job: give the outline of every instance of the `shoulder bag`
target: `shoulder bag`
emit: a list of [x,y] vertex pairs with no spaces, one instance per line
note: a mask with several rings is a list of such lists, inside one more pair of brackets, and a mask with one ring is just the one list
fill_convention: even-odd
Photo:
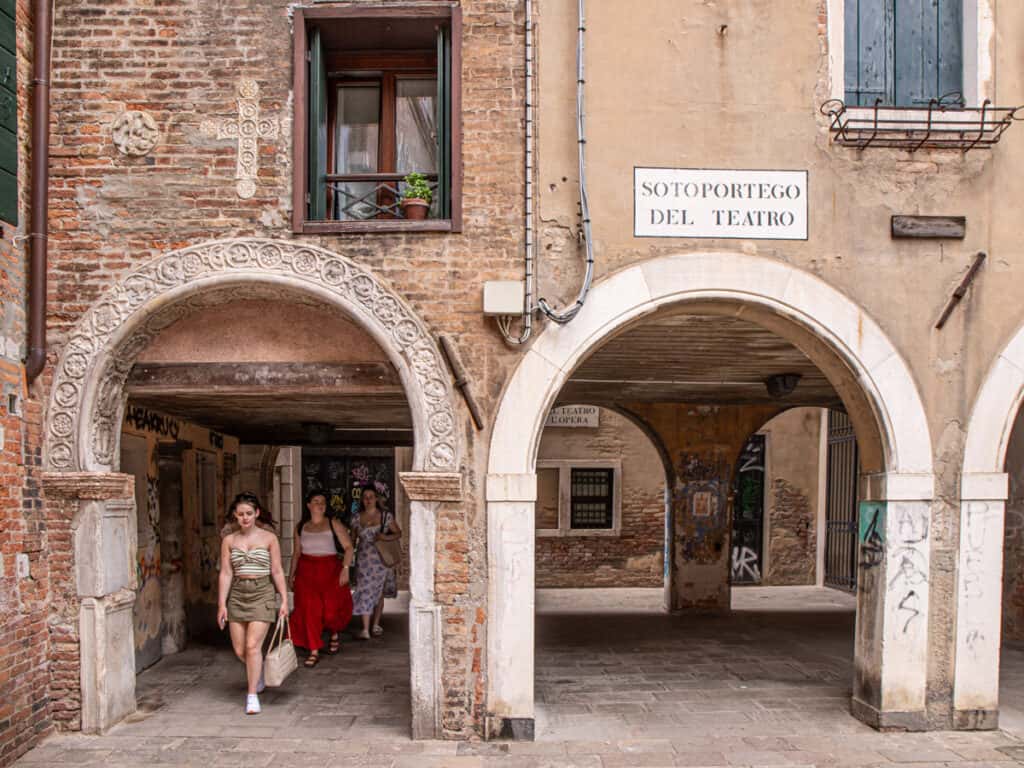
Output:
[[[401,561],[401,548],[400,539],[388,540],[380,540],[378,536],[374,543],[380,556],[382,563],[388,568],[393,568]],[[387,517],[382,516],[380,535],[384,533],[386,529],[388,521]]]
[[269,648],[264,660],[264,681],[267,687],[277,687],[282,685],[284,681],[298,666],[296,654],[290,637],[286,637],[288,625],[288,617],[279,617]]

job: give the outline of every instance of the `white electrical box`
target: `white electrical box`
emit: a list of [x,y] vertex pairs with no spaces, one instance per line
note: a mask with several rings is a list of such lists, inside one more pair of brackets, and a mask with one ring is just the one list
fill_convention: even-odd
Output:
[[488,281],[484,283],[483,304],[484,315],[521,315],[524,308],[524,281]]

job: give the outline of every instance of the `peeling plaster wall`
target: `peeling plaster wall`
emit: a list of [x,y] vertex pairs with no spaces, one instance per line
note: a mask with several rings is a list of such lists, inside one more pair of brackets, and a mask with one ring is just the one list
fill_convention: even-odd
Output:
[[660,456],[648,437],[627,419],[607,409],[599,409],[599,428],[548,428],[543,431],[537,460],[577,460],[583,465],[592,460],[621,460],[621,529],[619,535],[542,535],[539,529],[536,541],[536,583],[538,587],[659,587],[663,585],[663,560],[665,517],[664,489],[665,475]]
[[768,530],[768,569],[763,583],[768,586],[815,584],[817,507],[818,499],[821,410],[816,408],[799,408],[786,411],[768,422],[760,431],[768,435],[767,461],[768,481],[766,485],[766,523]]

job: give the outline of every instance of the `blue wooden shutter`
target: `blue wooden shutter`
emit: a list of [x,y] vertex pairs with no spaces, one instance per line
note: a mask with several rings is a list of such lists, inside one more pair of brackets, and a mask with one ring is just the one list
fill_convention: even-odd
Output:
[[309,32],[309,49],[308,142],[307,150],[308,160],[308,187],[307,191],[309,207],[308,216],[309,220],[322,220],[326,218],[327,129],[327,88],[326,65],[319,28],[314,27]]
[[17,225],[18,197],[17,173],[18,158],[17,141],[16,33],[14,0],[0,0],[0,219]]
[[441,219],[451,219],[451,37],[449,27],[442,26],[438,28],[437,43],[437,88],[436,111],[437,161],[438,183],[436,194],[438,198],[438,214]]
[[844,8],[845,87],[847,104],[873,106],[878,97],[885,106],[924,106],[931,99],[962,90],[962,0],[846,0]]
[[900,106],[921,106],[950,92],[962,90],[962,0],[895,0],[894,14],[895,62],[895,82],[893,103]]
[[844,7],[844,46],[846,103],[852,106],[873,106],[877,98],[881,98],[883,103],[891,103],[892,65],[892,0],[846,0]]

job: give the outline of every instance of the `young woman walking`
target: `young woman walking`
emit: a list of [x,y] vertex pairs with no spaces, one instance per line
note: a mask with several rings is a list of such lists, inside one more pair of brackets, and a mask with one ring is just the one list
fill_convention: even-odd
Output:
[[[278,538],[272,531],[258,526],[257,521],[272,528],[273,522],[254,494],[244,492],[236,496],[229,508],[228,517],[237,523],[238,531],[225,536],[222,542],[218,597],[218,624],[223,629],[226,623],[230,625],[230,636],[236,656],[245,664],[247,676],[246,714],[260,713],[258,693],[262,691],[263,641],[271,623],[288,615],[288,601]],[[275,588],[281,599],[279,608],[275,597]]]
[[353,614],[353,601],[349,583],[349,569],[353,555],[353,545],[347,529],[339,521],[326,517],[327,499],[323,491],[313,490],[307,494],[304,512],[296,530],[295,547],[289,579],[294,591],[295,607],[290,622],[293,643],[310,651],[303,665],[311,669],[319,662],[324,630],[330,632],[327,654],[336,654],[340,649],[340,633],[348,624]]

